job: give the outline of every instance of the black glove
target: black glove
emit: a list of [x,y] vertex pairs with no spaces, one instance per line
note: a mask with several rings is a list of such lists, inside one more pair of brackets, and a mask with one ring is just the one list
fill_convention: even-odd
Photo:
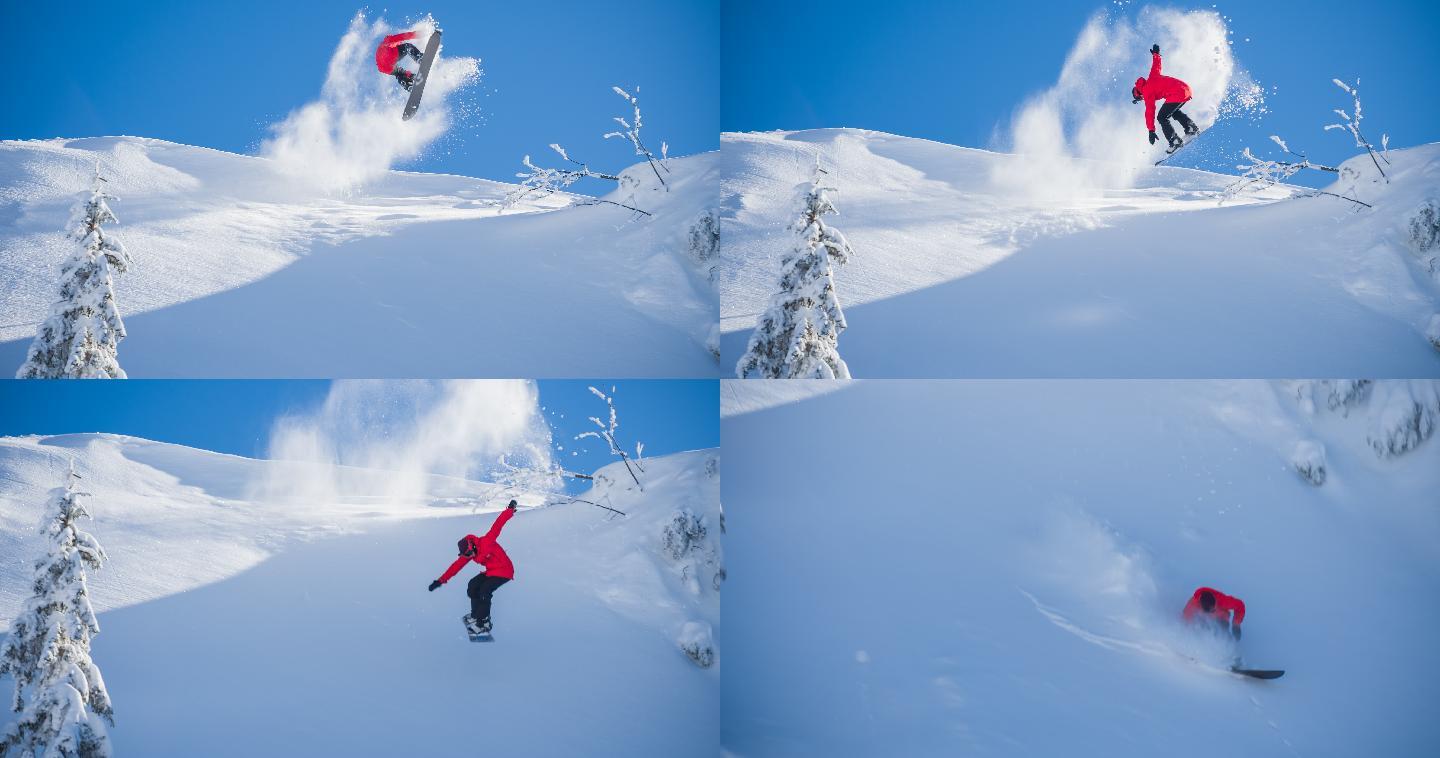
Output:
[[1232,635],[1236,641],[1241,640],[1241,628],[1239,624],[1234,624],[1231,629]]
[[1153,44],[1150,52],[1153,54],[1160,54],[1160,49],[1158,44]]
[[512,499],[507,506],[507,510],[514,511],[516,510],[518,505],[516,500]]
[[1151,130],[1148,134],[1149,143],[1152,145],[1156,143],[1158,139],[1158,137],[1155,131]]
[[432,592],[438,588],[443,584],[439,580],[435,580],[429,585],[428,590]]

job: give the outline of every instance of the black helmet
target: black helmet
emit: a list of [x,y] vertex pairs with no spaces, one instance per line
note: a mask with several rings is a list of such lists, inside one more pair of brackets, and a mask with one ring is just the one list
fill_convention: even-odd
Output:
[[1213,611],[1216,606],[1216,599],[1214,594],[1208,590],[1204,590],[1199,593],[1199,600],[1201,609],[1208,613]]
[[460,555],[469,556],[474,554],[476,549],[470,537],[466,536],[458,541],[457,546]]

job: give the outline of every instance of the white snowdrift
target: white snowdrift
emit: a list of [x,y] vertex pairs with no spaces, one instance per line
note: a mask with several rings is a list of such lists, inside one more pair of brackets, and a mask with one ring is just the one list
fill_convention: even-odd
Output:
[[[1377,455],[1368,440],[1399,404],[1440,408],[1438,382],[1322,382],[858,381],[840,393],[723,420],[728,469],[723,492],[730,516],[726,551],[738,570],[727,584],[722,742],[734,755],[1215,755],[1421,755],[1440,738],[1433,712],[1440,655],[1432,641],[1440,610],[1431,600],[1440,577],[1440,445],[1432,436],[1399,456]],[[1248,665],[1288,670],[1273,683],[1244,679],[1225,671],[1232,649],[1226,640],[1186,631],[1177,617],[1193,589],[1203,584],[1235,594],[1248,604],[1240,653]],[[1290,467],[1290,457],[1301,439],[1324,444],[1330,476],[1317,488]],[[751,382],[726,381],[736,393],[748,394]]]
[[[247,499],[256,479],[277,464],[114,435],[0,438],[0,624],[8,624],[24,592],[44,490],[64,477],[66,461],[75,459],[95,520],[86,524],[112,558],[89,582],[102,627],[93,650],[116,706],[116,752],[150,755],[388,755],[443,752],[478,740],[493,752],[514,755],[625,754],[713,756],[718,749],[718,650],[708,669],[699,668],[679,647],[700,629],[720,629],[719,451],[698,451],[645,460],[644,491],[625,486],[623,467],[596,471],[597,487],[582,497],[628,512],[624,519],[584,503],[536,508],[541,496],[521,494],[522,510],[504,530],[503,543],[517,566],[517,579],[495,594],[496,643],[476,646],[464,638],[459,619],[469,609],[464,589],[473,567],[433,594],[424,587],[451,562],[459,535],[483,531],[514,491],[478,482],[436,476],[427,500],[406,502],[352,495],[344,502],[274,503]],[[676,557],[666,549],[666,527],[683,511],[710,528]],[[384,493],[389,472],[348,468],[333,473],[357,493],[369,483]]]
[[464,177],[391,171],[343,195],[330,194],[293,180],[279,162],[134,137],[0,142],[0,363],[17,367],[53,297],[57,266],[73,243],[62,236],[69,206],[90,183],[97,162],[117,197],[115,235],[124,242],[137,264],[115,284],[130,336],[120,345],[120,361],[131,377],[376,377],[713,376],[717,370],[711,349],[719,296],[689,252],[689,223],[714,203],[714,154],[671,159],[674,189],[644,195],[656,218],[627,224],[628,212],[613,206],[573,207],[576,196],[553,196],[501,213],[497,205],[514,185]]
[[1440,300],[1440,286],[1424,269],[1424,258],[1407,249],[1407,227],[1440,170],[1440,145],[1390,151],[1395,173],[1389,185],[1363,184],[1360,197],[1377,206],[1372,213],[1337,198],[1289,198],[1293,190],[1279,187],[1220,207],[1217,195],[1234,177],[1180,168],[1146,168],[1124,184],[1063,199],[1031,199],[996,185],[992,178],[1019,170],[1020,157],[861,130],[829,129],[795,132],[725,134],[722,142],[721,365],[732,365],[774,288],[780,256],[788,247],[789,202],[794,186],[809,176],[817,156],[837,191],[835,224],[857,252],[834,276],[849,325],[839,349],[857,377],[1113,377],[1440,376],[1440,356],[1423,337]]

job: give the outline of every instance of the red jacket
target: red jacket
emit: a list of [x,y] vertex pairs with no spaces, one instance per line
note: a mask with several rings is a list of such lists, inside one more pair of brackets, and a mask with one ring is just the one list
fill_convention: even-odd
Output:
[[1155,121],[1156,101],[1162,99],[1169,103],[1184,103],[1192,98],[1192,93],[1187,83],[1175,78],[1161,75],[1161,57],[1159,53],[1152,53],[1152,64],[1148,79],[1143,77],[1136,80],[1135,89],[1139,91],[1145,102],[1145,120],[1148,131],[1155,131],[1156,127]]
[[460,555],[438,580],[444,584],[462,569],[466,563],[471,561],[484,566],[486,575],[514,579],[514,567],[507,554],[496,541],[503,526],[516,512],[506,508],[496,519],[489,531],[482,537],[466,535],[465,540],[476,547],[476,553],[472,556]]
[[[1214,620],[1223,625],[1233,624],[1238,627],[1242,622],[1245,616],[1245,604],[1238,598],[1224,594],[1217,590],[1205,586],[1197,589],[1185,606],[1182,614],[1185,621],[1190,622],[1198,615],[1205,615],[1200,603],[1200,593],[1207,591],[1213,594],[1216,600],[1215,609],[1209,614]],[[1233,611],[1233,621],[1230,617]]]
[[376,65],[380,72],[386,74],[392,73],[400,56],[396,48],[400,43],[419,37],[418,33],[414,31],[392,35],[384,38],[376,51]]

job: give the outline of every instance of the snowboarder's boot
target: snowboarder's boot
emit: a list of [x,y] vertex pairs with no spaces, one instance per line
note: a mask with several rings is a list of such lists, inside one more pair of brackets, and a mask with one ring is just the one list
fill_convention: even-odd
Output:
[[1186,136],[1193,136],[1199,133],[1198,126],[1192,121],[1188,120],[1182,123],[1182,127]]
[[397,79],[403,88],[408,91],[411,89],[415,81],[415,74],[412,73],[402,68],[397,67],[392,73]]
[[462,619],[467,631],[471,636],[475,636],[487,633],[490,627],[488,620],[483,623],[476,620],[471,614],[465,614]]
[[1183,139],[1172,133],[1167,135],[1168,144],[1172,153],[1183,145]]

